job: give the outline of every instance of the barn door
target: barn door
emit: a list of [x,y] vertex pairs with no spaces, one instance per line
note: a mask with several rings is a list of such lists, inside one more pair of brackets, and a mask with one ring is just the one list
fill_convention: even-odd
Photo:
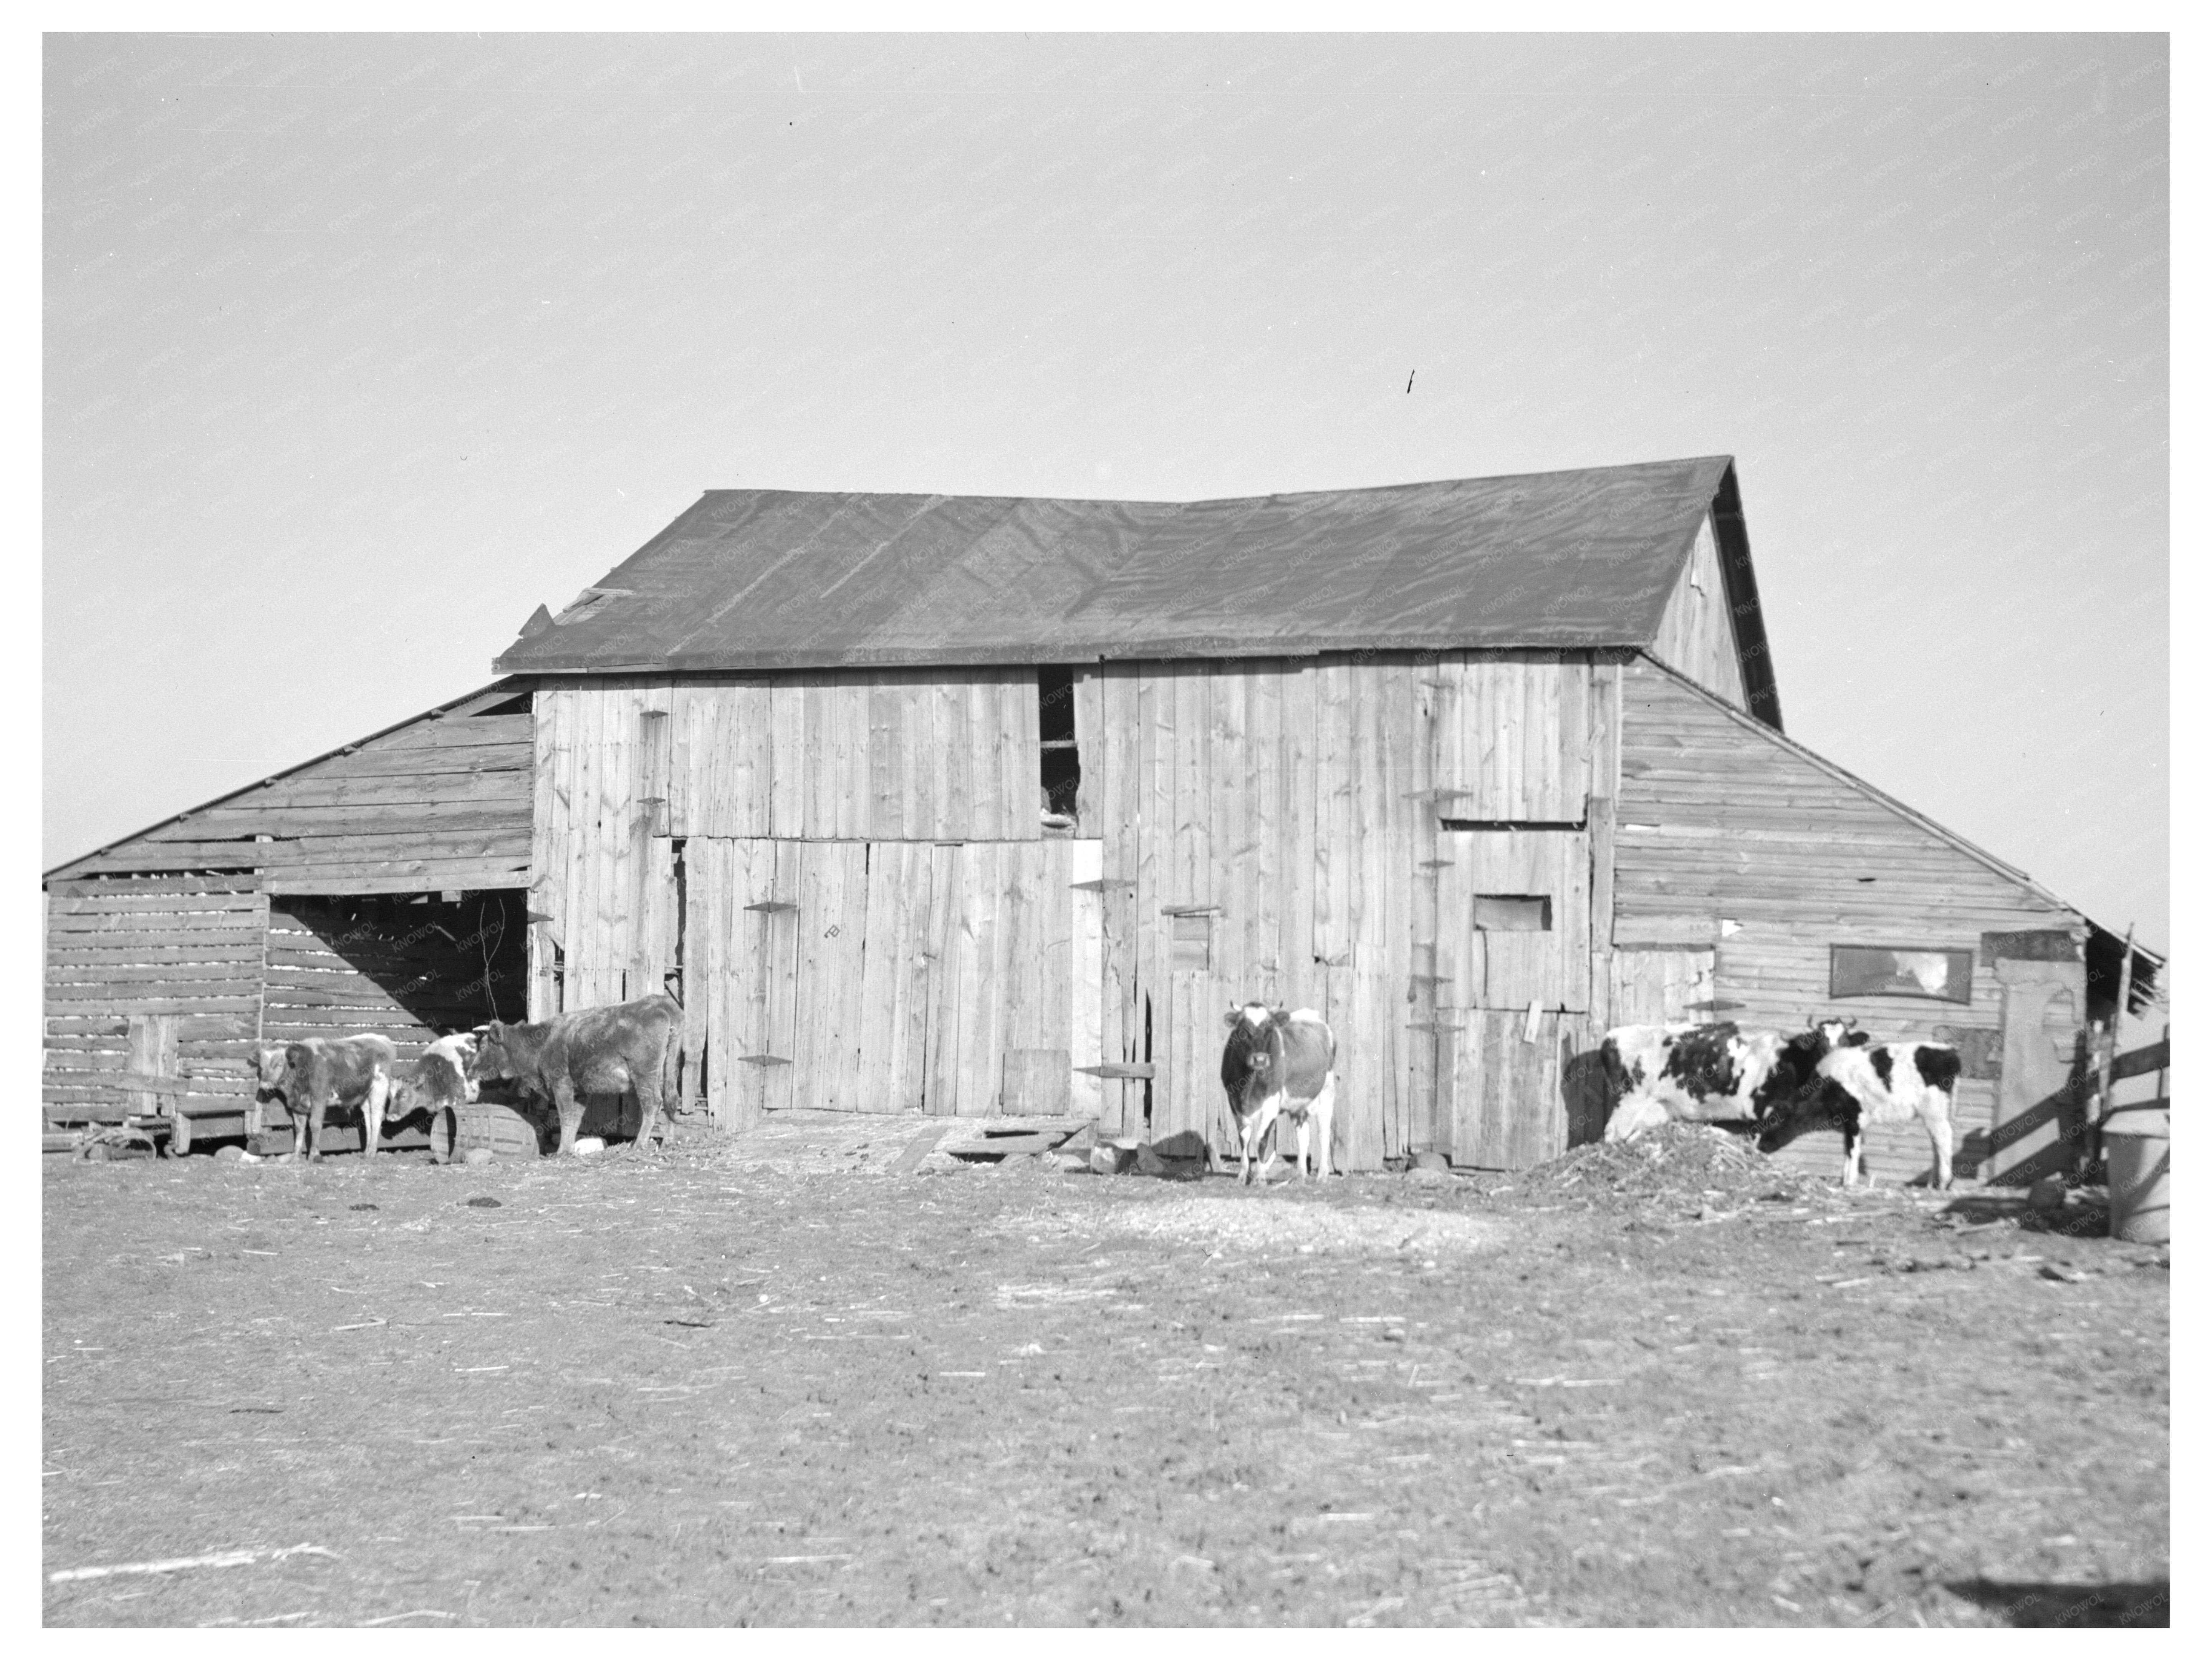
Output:
[[1436,952],[1437,1140],[1455,1164],[1494,1169],[1523,1169],[1566,1150],[1571,1126],[1562,1085],[1570,1060],[1586,1044],[1589,1006],[1589,848],[1586,829],[1561,827],[1445,829],[1437,834]]
[[[696,954],[690,1018],[702,1019],[708,1102],[717,1122],[742,1128],[763,1112],[794,1108],[872,1112],[1066,1114],[1070,1109],[1075,1033],[1097,1047],[1098,964],[1080,970],[1069,841],[945,844],[694,837],[687,839],[687,965]],[[1095,920],[1082,933],[1093,958],[1102,952]]]
[[931,850],[934,949],[928,965],[926,1110],[932,1114],[973,1116],[997,1112],[1060,1116],[1071,1110],[1078,982],[1097,983],[1091,973],[1076,974],[1073,844],[1066,839],[939,845]]

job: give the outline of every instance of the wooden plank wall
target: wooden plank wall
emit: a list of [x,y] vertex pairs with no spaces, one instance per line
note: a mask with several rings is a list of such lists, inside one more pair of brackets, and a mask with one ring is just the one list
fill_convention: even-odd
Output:
[[699,837],[688,840],[688,939],[702,952],[701,988],[687,1007],[702,1011],[708,1108],[718,1123],[738,1128],[782,1108],[977,1116],[1000,1111],[1062,1115],[1072,1100],[1073,844],[1067,840],[947,844]]
[[[1624,671],[1621,771],[1614,876],[1617,931],[1651,918],[1703,917],[1717,941],[1716,996],[1740,1006],[1726,1012],[1743,1024],[1796,1031],[1819,1012],[1853,1013],[1879,1039],[1929,1036],[1936,1025],[1991,1031],[1998,1026],[2002,1000],[1994,973],[1977,958],[1970,1006],[1893,996],[1832,999],[1827,994],[1830,946],[1842,943],[1977,951],[1983,932],[2071,926],[2081,921],[1862,789],[1639,660]],[[1931,1164],[1927,1140],[1916,1125],[1878,1129],[1869,1136],[1869,1165],[1886,1179],[1916,1177]],[[1984,1146],[1995,1095],[1988,1080],[1961,1083],[1958,1134]],[[1840,1164],[1838,1137],[1805,1137],[1791,1154],[1826,1173]],[[1959,1174],[1974,1173],[1971,1152],[1958,1158]]]
[[1037,688],[1034,669],[996,667],[702,677],[650,689],[642,682],[556,683],[546,690],[556,702],[629,692],[616,702],[633,714],[646,707],[671,710],[674,757],[669,799],[669,834],[805,840],[1036,840],[1041,836]]
[[1709,516],[1700,525],[1689,561],[1666,608],[1651,647],[1651,654],[1738,708],[1747,708],[1741,658]]
[[268,901],[246,880],[161,877],[58,881],[49,889],[42,1102],[47,1122],[112,1121],[136,1109],[119,1079],[128,1067],[131,1017],[173,1016],[177,1066],[199,1105],[250,1099]]
[[[1337,1160],[1346,1169],[1379,1169],[1386,1158],[1435,1144],[1441,1134],[1437,982],[1445,976],[1434,872],[1441,817],[1583,819],[1590,787],[1594,696],[1589,665],[1534,652],[1103,665],[1076,672],[1080,833],[1103,837],[1102,1043],[1109,1056],[1152,1064],[1151,1134],[1195,1128],[1227,1147],[1226,1113],[1217,1074],[1225,1012],[1245,1000],[1316,1007],[1330,1020],[1340,1046]],[[1140,1084],[1108,1084],[1102,1122],[1109,1132],[1142,1133]]]
[[[179,818],[67,868],[70,875],[170,869],[258,868],[269,891],[338,893],[521,886],[531,850],[531,717],[526,714],[473,714],[465,704],[439,717],[424,719]],[[518,695],[504,688],[472,703],[496,708]]]
[[429,1041],[448,1031],[468,1030],[489,1018],[524,1018],[526,989],[521,952],[522,905],[493,892],[472,896],[459,903],[399,902],[380,896],[329,899],[278,897],[270,903],[261,1035],[269,1043],[375,1031],[392,1038],[403,1061],[411,1061]]
[[611,676],[544,683],[535,693],[536,780],[531,864],[536,942],[533,1014],[599,1006],[660,991],[676,964],[673,840],[1036,842],[1041,837],[1037,690],[1032,668],[886,672],[686,678]]

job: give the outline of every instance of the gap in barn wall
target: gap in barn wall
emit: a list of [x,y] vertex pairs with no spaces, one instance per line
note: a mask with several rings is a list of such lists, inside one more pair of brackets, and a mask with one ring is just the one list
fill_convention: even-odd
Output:
[[1075,829],[1081,771],[1075,714],[1073,670],[1067,665],[1040,665],[1036,671],[1038,712],[1040,782],[1047,826]]

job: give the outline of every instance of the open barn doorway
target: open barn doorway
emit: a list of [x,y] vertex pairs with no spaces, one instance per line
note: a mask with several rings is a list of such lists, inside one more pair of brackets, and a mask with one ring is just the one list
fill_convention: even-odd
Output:
[[[489,1020],[525,1018],[527,981],[524,891],[494,889],[408,894],[274,895],[270,896],[259,1041],[274,1043],[375,1032],[391,1037],[404,1067],[437,1036],[471,1030]],[[388,1127],[382,1145],[399,1148],[428,1145],[427,1123],[417,1117]],[[332,1131],[331,1149],[360,1146],[358,1128],[349,1122]],[[279,1109],[264,1116],[264,1128],[289,1122]]]

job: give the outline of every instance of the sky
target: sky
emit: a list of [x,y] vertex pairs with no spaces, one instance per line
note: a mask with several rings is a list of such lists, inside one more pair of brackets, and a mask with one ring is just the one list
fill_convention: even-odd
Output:
[[45,40],[42,865],[56,863],[476,688],[540,601],[557,611],[711,487],[1180,499],[1378,485],[1720,453],[1735,456],[1787,729],[1796,739],[2017,866],[2109,927],[2168,945],[2168,41],[2161,35],[47,36]]

